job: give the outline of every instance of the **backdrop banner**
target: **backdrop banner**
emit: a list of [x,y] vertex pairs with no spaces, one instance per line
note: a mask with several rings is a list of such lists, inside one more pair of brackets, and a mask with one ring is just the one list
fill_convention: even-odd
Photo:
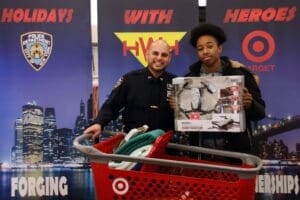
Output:
[[82,131],[91,119],[91,113],[85,111],[90,110],[91,103],[90,99],[92,90],[91,75],[91,57],[90,8],[90,1],[82,0],[74,1],[44,0],[40,1],[30,0],[22,1],[14,0],[8,1],[0,0],[0,107],[0,189],[1,199],[83,199],[94,198],[92,177],[87,159],[72,148],[72,142],[75,136],[82,135]]
[[99,75],[100,101],[101,105],[105,101],[113,86],[122,75],[132,70],[148,66],[145,60],[146,49],[153,40],[161,38],[167,41],[173,48],[173,59],[167,70],[181,76],[188,70],[186,66],[196,59],[194,51],[188,42],[190,29],[198,24],[198,2],[195,0],[166,0],[162,1],[152,0],[121,0],[117,1],[103,0],[99,2],[98,16],[99,36]]
[[300,159],[300,133],[299,135],[300,119],[299,94],[298,90],[300,82],[299,78],[300,70],[296,63],[298,62],[300,41],[297,39],[300,28],[299,23],[300,19],[299,16],[300,2],[296,0],[284,1],[275,0],[269,1],[235,1],[231,0],[227,1],[209,0],[207,6],[207,21],[219,25],[226,30],[228,41],[224,44],[223,53],[227,56],[242,63],[260,77],[260,85],[266,105],[267,118],[257,124],[254,134],[255,151],[263,160],[264,166],[257,177],[256,186],[256,195],[257,199],[274,199],[283,200],[300,199],[299,189]]

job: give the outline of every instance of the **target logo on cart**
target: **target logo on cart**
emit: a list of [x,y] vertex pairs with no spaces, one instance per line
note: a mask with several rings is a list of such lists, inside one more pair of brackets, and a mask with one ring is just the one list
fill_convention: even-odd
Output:
[[129,185],[127,180],[123,178],[117,178],[113,181],[112,186],[112,188],[115,193],[119,195],[123,195],[127,193],[129,189]]

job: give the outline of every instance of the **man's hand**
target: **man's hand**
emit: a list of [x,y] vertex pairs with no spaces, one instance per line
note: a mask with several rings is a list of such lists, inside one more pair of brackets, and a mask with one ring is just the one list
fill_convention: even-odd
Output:
[[249,109],[252,105],[253,98],[251,94],[251,92],[250,94],[247,88],[244,88],[243,93],[243,105],[245,109]]
[[87,128],[84,132],[84,134],[92,134],[92,139],[96,140],[95,139],[101,134],[101,125],[99,124],[95,124]]
[[176,107],[175,97],[173,96],[169,96],[168,95],[167,100],[169,103],[170,106],[174,111]]

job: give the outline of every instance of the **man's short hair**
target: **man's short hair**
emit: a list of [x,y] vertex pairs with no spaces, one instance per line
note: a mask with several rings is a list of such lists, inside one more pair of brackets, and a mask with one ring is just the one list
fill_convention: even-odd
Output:
[[226,35],[222,28],[212,24],[204,23],[205,24],[201,24],[193,28],[190,35],[190,44],[194,47],[196,48],[198,38],[204,35],[208,35],[212,36],[217,39],[218,45],[224,44],[223,43],[227,40]]

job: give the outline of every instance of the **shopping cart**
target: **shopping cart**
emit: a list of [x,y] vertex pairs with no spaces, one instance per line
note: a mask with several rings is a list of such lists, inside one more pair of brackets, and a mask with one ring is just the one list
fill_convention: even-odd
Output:
[[[207,148],[168,143],[173,132],[169,131],[157,139],[148,157],[135,157],[124,155],[114,154],[112,153],[125,136],[121,133],[116,135],[93,146],[80,145],[83,141],[90,137],[87,133],[75,138],[73,143],[74,147],[86,155],[90,158],[96,191],[98,200],[231,200],[238,199],[247,200],[254,199],[255,191],[255,176],[262,166],[262,162],[258,157],[248,154],[216,150]],[[194,159],[171,155],[165,152],[165,148],[183,151],[195,152],[240,159],[243,164],[236,166],[227,164]],[[138,163],[142,165],[140,171],[128,170],[120,170],[109,168],[108,163],[112,161],[125,161]]]

